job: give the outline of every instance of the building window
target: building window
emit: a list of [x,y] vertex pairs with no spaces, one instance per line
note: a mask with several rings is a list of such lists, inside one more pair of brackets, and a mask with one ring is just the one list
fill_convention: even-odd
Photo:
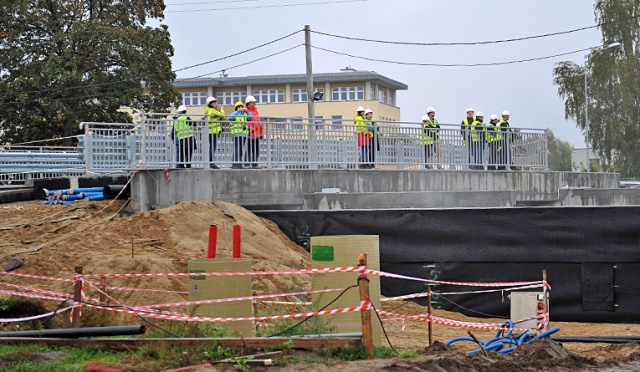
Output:
[[256,99],[256,102],[260,104],[275,103],[284,103],[284,89],[272,89],[270,90],[254,90],[253,94]]
[[[301,88],[297,89],[293,89],[293,101],[294,103],[301,102],[307,102],[308,99],[307,94],[307,89],[305,88]],[[315,94],[316,90],[318,92],[324,93],[324,89],[323,88],[319,88],[314,91]],[[324,101],[324,96],[323,98],[318,101]]]
[[217,95],[217,100],[220,105],[225,105],[234,106],[236,102],[240,101],[244,103],[246,96],[246,92],[240,91],[234,92],[219,92]]
[[332,89],[332,101],[337,101],[364,100],[364,89],[361,85],[360,87],[338,87]]
[[188,106],[204,106],[206,103],[206,92],[192,92],[188,93],[182,93],[182,94],[183,100],[182,98],[183,105]]
[[370,90],[370,95],[371,99],[374,99],[375,95],[375,88],[372,86]]
[[315,116],[315,120],[314,121],[316,130],[322,130],[324,125],[324,123],[323,116]]
[[342,130],[343,126],[342,119],[342,115],[333,115],[332,118],[332,126],[334,130]]
[[275,124],[274,129],[277,131],[284,131],[286,127],[286,122],[284,118],[275,118]]
[[378,94],[379,98],[379,102],[384,104],[386,100],[385,93],[383,90],[379,90]]
[[393,94],[390,92],[388,96],[388,102],[387,100],[388,105],[393,106],[394,102],[393,104]]
[[293,118],[293,130],[302,130],[303,128],[303,121],[301,117],[295,117],[297,118]]

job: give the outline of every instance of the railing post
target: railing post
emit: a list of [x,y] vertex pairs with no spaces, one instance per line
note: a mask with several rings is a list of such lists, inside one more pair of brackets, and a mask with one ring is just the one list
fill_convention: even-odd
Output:
[[87,125],[85,122],[84,127],[85,132],[84,137],[84,149],[85,167],[87,173],[94,168],[93,160],[93,136],[89,130]]
[[399,139],[396,142],[396,148],[397,168],[400,170],[404,169],[404,160],[405,162],[404,155],[404,144],[403,140]]
[[[371,317],[371,310],[361,310],[362,331],[362,335],[364,347],[370,359],[375,357],[374,351],[372,330]],[[361,305],[365,303],[370,303],[369,280],[365,271],[364,273],[359,274],[358,280],[360,299]],[[367,260],[365,252],[358,255],[358,266],[367,267]]]

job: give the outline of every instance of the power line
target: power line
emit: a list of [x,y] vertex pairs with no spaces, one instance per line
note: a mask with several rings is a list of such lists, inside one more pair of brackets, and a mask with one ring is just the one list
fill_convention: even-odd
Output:
[[568,34],[595,28],[626,21],[640,17],[640,15],[613,21],[600,23],[596,25],[583,27],[570,30],[523,37],[498,40],[485,41],[467,42],[415,42],[395,41],[379,40],[362,38],[339,35],[318,31],[311,31],[312,33],[337,38],[349,40],[388,44],[398,45],[421,46],[465,46],[478,45],[495,44],[512,42],[528,40]]
[[344,3],[365,2],[370,0],[340,0],[336,1],[321,1],[317,2],[297,3],[274,5],[269,5],[246,7],[236,7],[216,8],[204,9],[182,10],[170,10],[164,12],[166,13],[174,13],[197,12],[203,12],[219,10],[251,10],[256,9],[275,8],[296,7],[301,6],[320,5],[335,4]]
[[240,55],[269,45],[288,38],[294,35],[303,31],[304,30],[297,30],[285,36],[270,41],[248,49],[223,57],[212,60],[185,67],[180,69],[174,70],[174,72],[178,72],[212,63]]
[[[245,50],[222,57],[177,69],[170,71],[174,73],[213,63],[228,59],[275,43],[288,38],[304,30],[298,30],[281,37]],[[130,82],[132,78],[128,79],[124,79],[105,83],[93,84],[89,84],[67,87],[43,89],[13,93],[15,95],[49,92],[53,92],[92,87],[113,85],[125,82]],[[136,80],[142,80],[154,76],[165,75],[169,73],[157,73],[148,75]],[[6,93],[1,95],[6,96]],[[179,79],[175,81],[181,80]]]
[[279,55],[297,48],[306,44],[302,43],[289,48],[288,48],[272,54],[243,63],[223,69],[197,76],[188,78],[178,79],[175,81],[182,81],[191,80],[211,75],[225,71],[257,62],[263,60]]
[[312,46],[313,48],[334,54],[341,55],[363,60],[393,64],[401,65],[414,66],[437,67],[474,67],[497,66],[521,63],[537,61],[555,58],[557,57],[569,55],[594,49],[594,47],[591,47],[573,51],[548,56],[501,62],[484,63],[468,64],[447,64],[427,63],[409,62],[385,60],[353,55],[348,53],[340,52],[316,46]]

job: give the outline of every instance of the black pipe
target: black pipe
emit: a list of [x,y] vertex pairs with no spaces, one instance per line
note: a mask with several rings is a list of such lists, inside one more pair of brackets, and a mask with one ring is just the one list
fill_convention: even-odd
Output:
[[634,336],[559,336],[557,337],[551,337],[552,340],[558,342],[569,342],[592,343],[640,343],[640,337]]
[[91,337],[114,336],[120,336],[144,334],[146,330],[144,325],[137,325],[135,326],[123,326],[101,327],[70,328],[26,331],[4,332],[0,332],[0,337],[29,337],[52,338],[68,338]]
[[108,185],[103,187],[103,195],[105,199],[114,199],[118,196],[118,199],[128,199],[130,196],[130,191],[128,186],[122,185]]

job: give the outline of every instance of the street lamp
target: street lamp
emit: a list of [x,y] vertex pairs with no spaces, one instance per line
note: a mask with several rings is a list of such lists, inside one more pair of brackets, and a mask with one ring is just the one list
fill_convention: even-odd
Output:
[[[588,111],[588,102],[587,79],[587,71],[586,60],[583,68],[584,74],[584,88],[585,110],[585,136],[586,158],[586,171],[590,173],[590,167],[588,133],[589,128]],[[606,46],[602,46],[595,49],[595,52],[598,53],[604,50],[616,47],[621,46],[621,42],[615,42]]]

